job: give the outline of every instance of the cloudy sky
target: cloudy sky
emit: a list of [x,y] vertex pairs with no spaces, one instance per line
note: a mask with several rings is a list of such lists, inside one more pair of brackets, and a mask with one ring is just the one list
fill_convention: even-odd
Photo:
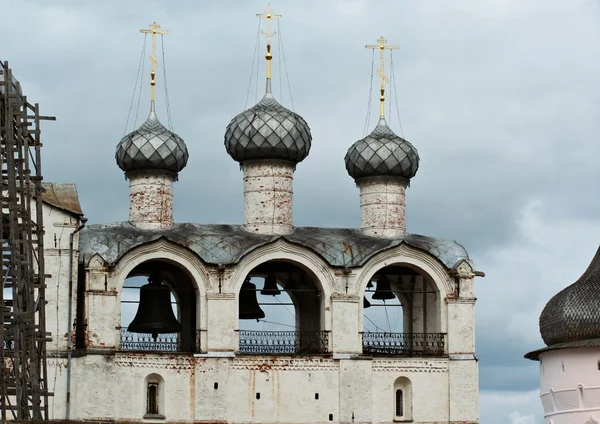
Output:
[[[402,134],[418,148],[422,163],[407,195],[408,232],[454,239],[463,244],[486,277],[477,280],[477,346],[480,359],[481,422],[485,424],[542,424],[538,392],[537,364],[523,359],[523,353],[542,346],[536,322],[547,299],[580,276],[594,254],[600,238],[600,202],[597,195],[600,122],[600,2],[596,0],[398,0],[380,1],[354,0],[302,1],[280,0],[273,3],[274,12],[283,14],[281,33],[295,110],[308,120],[314,139],[310,156],[298,166],[295,176],[295,225],[356,227],[359,223],[358,191],[344,168],[343,157],[348,147],[362,136],[367,109],[372,55],[363,45],[374,43],[381,34],[402,48],[393,55]],[[0,60],[8,60],[30,99],[42,105],[42,113],[57,116],[57,123],[44,123],[44,180],[77,183],[83,209],[92,223],[126,220],[128,185],[114,161],[115,146],[124,134],[143,38],[138,31],[156,20],[171,33],[164,38],[171,110],[175,130],[187,143],[191,158],[175,187],[177,222],[234,223],[242,222],[242,174],[223,148],[223,133],[228,122],[246,103],[257,29],[256,13],[264,11],[265,1],[102,1],[1,0]],[[159,68],[158,113],[166,123],[161,67]],[[279,98],[279,59],[275,50],[274,94]],[[138,125],[147,113],[147,97],[142,96]],[[393,129],[401,133],[395,109],[389,118]],[[256,79],[251,80],[249,105],[254,102]],[[283,104],[291,107],[285,78]],[[375,125],[376,103],[373,99],[371,125]],[[261,67],[259,92],[263,84]]]

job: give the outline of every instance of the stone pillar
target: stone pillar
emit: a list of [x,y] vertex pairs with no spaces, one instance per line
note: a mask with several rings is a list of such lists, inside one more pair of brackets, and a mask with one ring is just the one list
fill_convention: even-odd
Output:
[[366,235],[378,237],[401,237],[406,234],[405,215],[405,191],[409,181],[399,177],[377,176],[365,177],[357,179],[356,183],[360,190],[361,228]]
[[245,161],[242,165],[244,176],[244,227],[250,232],[262,234],[288,234],[293,230],[292,211],[293,187],[293,175],[295,168],[294,163],[277,160],[256,160],[254,161]]
[[130,171],[126,175],[130,182],[129,199],[130,197],[129,212],[129,220],[131,224],[143,229],[162,229],[171,227],[174,223],[173,216],[173,185],[176,175],[167,171],[143,171]]

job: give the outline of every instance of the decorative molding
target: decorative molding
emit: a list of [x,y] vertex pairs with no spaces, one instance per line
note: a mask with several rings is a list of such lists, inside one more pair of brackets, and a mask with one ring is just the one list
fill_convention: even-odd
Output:
[[111,278],[118,278],[119,284],[116,288],[120,291],[124,281],[132,270],[138,265],[144,262],[157,259],[166,260],[181,268],[189,273],[199,290],[199,295],[204,296],[211,288],[207,267],[201,262],[195,253],[184,247],[169,241],[164,238],[161,238],[155,241],[138,246],[126,253],[120,258],[111,275]]
[[100,254],[94,254],[90,259],[87,266],[87,269],[91,271],[106,271],[106,264],[104,260]]
[[428,253],[410,246],[402,242],[399,246],[386,250],[375,255],[368,260],[357,274],[356,281],[359,281],[359,296],[363,295],[367,284],[372,276],[378,271],[386,266],[395,264],[410,265],[417,268],[432,279],[440,293],[440,298],[445,298],[449,294],[455,292],[455,286],[454,279],[450,277],[444,266],[435,257]]
[[206,295],[206,299],[209,300],[228,300],[235,299],[236,296],[235,293],[207,293]]
[[317,358],[313,359],[307,358],[279,358],[275,359],[265,358],[257,358],[249,359],[237,357],[230,362],[229,369],[234,370],[253,370],[263,372],[268,372],[272,370],[277,371],[339,371],[339,362],[333,360],[328,358]]
[[374,359],[372,367],[373,372],[391,372],[400,373],[404,372],[423,373],[448,373],[448,361],[430,360],[413,360],[409,359],[405,360],[396,360]]
[[355,294],[350,294],[346,295],[344,294],[336,293],[331,296],[331,301],[335,303],[357,303],[362,300],[359,296]]
[[180,370],[190,370],[195,368],[195,362],[194,358],[184,356],[170,355],[164,355],[132,354],[116,353],[114,359],[115,365],[120,367],[135,368],[150,368],[155,369]]

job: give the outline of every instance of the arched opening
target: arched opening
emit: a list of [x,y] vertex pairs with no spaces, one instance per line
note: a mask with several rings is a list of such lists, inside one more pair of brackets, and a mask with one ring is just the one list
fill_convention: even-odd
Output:
[[165,419],[165,408],[164,404],[165,392],[165,388],[164,379],[158,374],[153,373],[147,376],[144,381],[145,397],[144,395],[145,405],[143,418],[148,419]]
[[258,354],[311,354],[326,353],[328,349],[328,333],[323,330],[323,297],[321,287],[317,279],[313,274],[294,264],[283,261],[269,261],[255,267],[246,276],[239,292],[239,353]]
[[363,353],[374,355],[418,356],[440,356],[444,354],[444,334],[440,333],[441,325],[440,298],[439,291],[431,277],[419,269],[405,265],[389,265],[378,270],[369,280],[366,286],[363,302]]
[[168,262],[155,260],[145,262],[135,267],[129,274],[124,283],[121,294],[121,350],[148,351],[165,351],[198,352],[200,344],[197,329],[196,294],[195,285],[187,273],[178,267]]
[[412,421],[413,412],[412,401],[412,385],[410,380],[405,377],[398,377],[394,383],[394,397],[393,401],[394,415],[394,421]]

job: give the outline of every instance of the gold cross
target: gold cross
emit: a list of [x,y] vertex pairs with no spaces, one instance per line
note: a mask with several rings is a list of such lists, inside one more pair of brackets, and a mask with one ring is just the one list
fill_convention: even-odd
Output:
[[271,23],[272,19],[278,19],[282,18],[282,15],[272,14],[270,3],[268,3],[266,13],[255,15],[259,18],[266,18],[266,31],[261,31],[262,34],[265,35],[267,43],[267,52],[265,58],[267,61],[267,79],[271,79],[271,63],[272,55],[270,51],[271,49],[270,40],[277,32],[271,32]]
[[282,15],[273,14],[271,10],[271,6],[269,2],[267,5],[267,9],[266,13],[260,14],[256,14],[256,17],[261,18],[265,18],[266,20],[267,29],[265,33],[265,31],[261,31],[262,34],[266,36],[267,44],[270,44],[270,38],[277,34],[275,32],[271,32],[271,19],[278,19],[282,18]]
[[151,68],[151,100],[154,101],[155,99],[155,72],[158,65],[156,58],[156,38],[157,34],[168,34],[168,31],[160,29],[160,25],[154,22],[150,26],[149,25],[150,29],[140,29],[140,33],[152,34],[152,55],[150,56]]
[[385,83],[390,81],[385,74],[384,70],[385,62],[385,54],[384,56],[385,49],[394,50],[399,49],[399,46],[395,46],[387,45],[387,40],[382,36],[376,41],[380,44],[376,45],[366,45],[365,48],[372,49],[380,49],[380,69],[376,72],[380,77],[381,81],[380,92],[380,116],[384,117],[384,107],[385,95],[384,97],[385,89]]

